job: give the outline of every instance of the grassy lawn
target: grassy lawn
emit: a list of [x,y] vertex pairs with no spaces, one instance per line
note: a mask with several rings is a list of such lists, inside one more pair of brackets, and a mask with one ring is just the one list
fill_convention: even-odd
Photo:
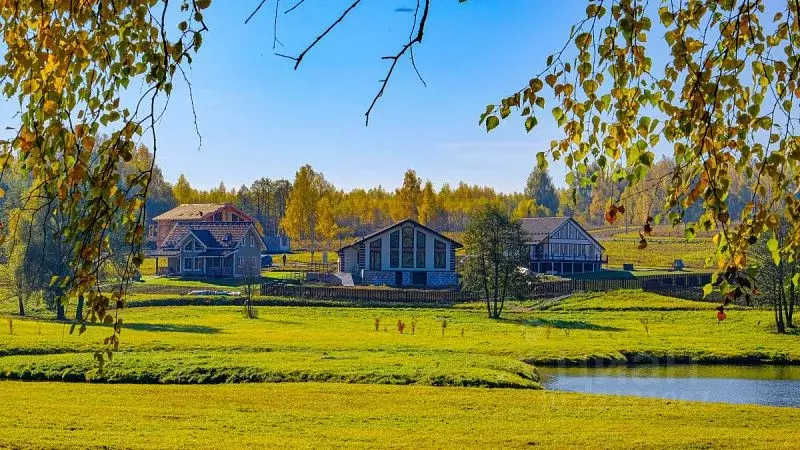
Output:
[[[125,326],[121,351],[101,374],[94,370],[90,354],[110,332],[108,328],[93,325],[83,336],[70,335],[66,325],[47,321],[14,319],[12,335],[5,326],[0,333],[0,377],[20,379],[136,382],[197,383],[252,381],[309,381],[502,387],[537,387],[534,370],[522,361],[540,364],[582,364],[599,361],[608,363],[647,362],[800,362],[800,341],[797,336],[772,334],[770,312],[732,309],[727,320],[718,324],[711,304],[680,300],[634,291],[621,291],[612,293],[580,296],[538,309],[523,304],[510,309],[501,320],[488,320],[479,303],[446,309],[421,308],[259,307],[259,319],[245,319],[239,306],[142,307],[123,311]],[[402,335],[396,328],[399,319],[407,325]],[[448,323],[442,336],[442,322]]]
[[708,239],[697,239],[691,242],[687,242],[682,239],[661,239],[657,238],[649,239],[647,248],[641,250],[637,249],[638,239],[616,239],[610,240],[600,240],[601,244],[606,248],[606,253],[609,259],[609,266],[613,268],[620,268],[625,263],[632,263],[636,269],[647,268],[670,268],[675,259],[681,259],[686,267],[694,269],[702,269],[705,264],[705,258],[714,254],[713,243]]
[[84,448],[92,446],[143,448],[210,448],[321,447],[367,447],[510,448],[537,445],[552,447],[615,447],[638,448],[693,447],[790,448],[800,439],[800,409],[714,404],[540,391],[492,390],[473,388],[447,388],[306,383],[296,384],[251,384],[206,386],[112,385],[0,382],[4,413],[0,415],[0,442],[12,448]]
[[[0,415],[0,447],[125,447],[196,448],[333,446],[510,447],[531,445],[597,447],[729,447],[764,448],[791,447],[800,439],[800,409],[734,405],[539,391],[537,372],[530,364],[645,361],[756,362],[800,363],[799,336],[771,333],[771,314],[766,311],[731,309],[725,322],[717,323],[712,305],[632,291],[576,296],[561,302],[513,303],[502,320],[488,320],[479,302],[451,308],[258,307],[258,319],[245,319],[239,306],[138,307],[123,311],[122,348],[100,373],[91,356],[111,330],[92,325],[84,335],[69,335],[69,326],[43,319],[0,319],[0,393],[4,413]],[[93,381],[98,383],[25,383],[14,380]],[[402,335],[397,330],[398,319],[407,325]]]
[[[287,253],[287,264],[294,262],[305,263],[311,262],[311,252],[305,251],[299,251],[301,252]],[[333,251],[327,251],[328,258],[328,262],[331,263],[338,261],[338,254]],[[315,251],[313,262],[320,263],[322,262],[324,251]],[[275,254],[273,257],[273,263],[280,268],[282,262],[281,258],[282,254]]]
[[685,269],[678,271],[667,269],[663,269],[653,268],[649,269],[645,268],[639,268],[639,270],[630,271],[626,271],[619,268],[613,268],[609,269],[604,269],[600,271],[568,275],[562,276],[575,279],[633,279],[638,277],[642,277],[650,275],[680,275],[710,273],[711,269]]

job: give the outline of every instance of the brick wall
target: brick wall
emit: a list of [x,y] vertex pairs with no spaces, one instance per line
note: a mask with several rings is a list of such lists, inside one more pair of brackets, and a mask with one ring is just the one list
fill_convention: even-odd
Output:
[[[458,285],[458,279],[456,273],[447,271],[431,271],[427,273],[427,286],[439,288],[442,287],[453,287]],[[363,283],[370,285],[382,285],[395,286],[395,271],[369,271],[365,270],[363,272]],[[402,286],[411,286],[413,279],[413,272],[409,271],[402,271]]]
[[395,279],[395,273],[392,271],[368,271],[366,270],[362,272],[363,274],[363,283],[370,285],[394,285]]
[[432,272],[428,272],[427,279],[427,287],[450,287],[458,285],[458,278],[456,273],[447,271],[441,271],[437,272],[436,271]]

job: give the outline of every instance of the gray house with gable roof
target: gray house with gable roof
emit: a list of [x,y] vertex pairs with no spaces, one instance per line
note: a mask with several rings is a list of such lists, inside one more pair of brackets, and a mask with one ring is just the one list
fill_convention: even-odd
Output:
[[339,272],[350,273],[363,284],[377,285],[420,287],[452,287],[458,285],[455,251],[463,245],[420,223],[410,219],[406,219],[361,238],[351,244],[339,249]]
[[521,219],[522,228],[527,233],[530,259],[529,266],[532,271],[540,273],[573,274],[600,271],[603,264],[608,264],[608,258],[604,255],[605,249],[596,239],[571,217],[545,217],[541,218],[527,218]]

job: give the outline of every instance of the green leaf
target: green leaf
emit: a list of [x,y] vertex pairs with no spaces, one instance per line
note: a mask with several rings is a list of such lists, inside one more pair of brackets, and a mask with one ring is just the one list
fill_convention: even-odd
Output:
[[777,240],[774,235],[766,242],[767,249],[769,250],[775,265],[778,265],[780,262],[779,245]]
[[703,285],[703,296],[704,298],[711,294],[713,290],[713,285],[710,283]]
[[486,124],[487,132],[491,131],[499,125],[499,118],[493,115],[491,115],[486,118]]
[[526,119],[525,124],[525,126],[526,132],[530,132],[537,124],[538,122],[535,116],[530,116]]
[[536,156],[537,160],[537,167],[542,170],[543,170],[547,169],[548,163],[545,157],[545,156],[544,152],[537,152]]

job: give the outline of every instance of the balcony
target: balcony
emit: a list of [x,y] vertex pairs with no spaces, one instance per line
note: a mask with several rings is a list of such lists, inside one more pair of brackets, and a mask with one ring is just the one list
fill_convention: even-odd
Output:
[[592,257],[572,255],[547,255],[539,254],[531,257],[530,262],[535,263],[562,262],[589,263],[596,262],[594,263],[608,264],[608,255],[601,255]]

